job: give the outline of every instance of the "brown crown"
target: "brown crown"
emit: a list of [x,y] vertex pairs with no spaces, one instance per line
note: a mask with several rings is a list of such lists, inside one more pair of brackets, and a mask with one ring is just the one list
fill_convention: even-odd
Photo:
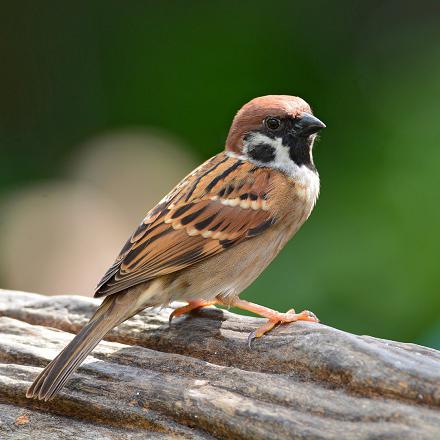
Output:
[[270,116],[274,116],[282,118],[289,117],[295,118],[304,112],[312,113],[310,106],[302,99],[298,97],[286,95],[269,95],[258,97],[245,104],[237,113],[233,120],[226,142],[226,150],[240,153],[242,148],[244,135],[251,131],[259,128],[266,117]]

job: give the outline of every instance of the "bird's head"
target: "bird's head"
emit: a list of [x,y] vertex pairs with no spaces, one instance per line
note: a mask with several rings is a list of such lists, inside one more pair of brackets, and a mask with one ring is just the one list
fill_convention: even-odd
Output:
[[244,105],[237,113],[232,123],[226,143],[226,150],[244,157],[262,166],[268,166],[289,172],[292,168],[305,166],[315,171],[312,153],[312,147],[318,131],[326,125],[313,115],[310,107],[302,98],[285,95],[269,95],[256,98]]

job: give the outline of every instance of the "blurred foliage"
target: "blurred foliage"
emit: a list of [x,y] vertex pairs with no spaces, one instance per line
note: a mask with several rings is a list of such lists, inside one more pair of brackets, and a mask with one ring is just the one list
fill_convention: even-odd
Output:
[[88,2],[11,2],[4,6],[0,19],[0,143],[1,153],[0,196],[14,188],[61,175],[73,148],[90,137],[105,130],[134,126],[151,126],[166,130],[190,145],[202,160],[221,151],[233,113],[246,101],[258,95],[274,93],[296,94],[305,98],[328,127],[315,149],[315,157],[322,181],[321,197],[310,220],[280,256],[243,296],[281,310],[292,307],[312,309],[325,323],[348,331],[407,341],[416,341],[440,347],[439,243],[440,133],[440,2],[432,1],[282,1],[205,2],[201,1],[104,1]]

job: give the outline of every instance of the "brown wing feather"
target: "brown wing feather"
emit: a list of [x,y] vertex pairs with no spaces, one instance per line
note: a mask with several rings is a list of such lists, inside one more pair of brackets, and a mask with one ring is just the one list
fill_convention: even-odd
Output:
[[258,168],[248,162],[231,157],[222,153],[208,161],[188,176],[161,202],[150,212],[126,244],[118,257],[98,285],[95,296],[101,296],[111,294],[162,275],[177,271],[206,259],[242,241],[259,234],[276,221],[269,209],[268,193],[271,186],[271,170]]

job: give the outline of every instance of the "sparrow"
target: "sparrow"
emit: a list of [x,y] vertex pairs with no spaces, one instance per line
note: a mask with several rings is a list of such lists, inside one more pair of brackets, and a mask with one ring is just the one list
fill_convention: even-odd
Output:
[[305,310],[298,314],[292,309],[284,313],[240,299],[239,294],[255,280],[308,218],[318,198],[320,184],[312,153],[313,145],[319,130],[326,125],[313,115],[310,107],[302,98],[285,95],[269,95],[256,98],[244,105],[234,117],[226,142],[224,151],[203,163],[186,177],[149,212],[125,244],[116,260],[104,275],[95,290],[95,297],[104,297],[103,301],[91,319],[57,357],[46,366],[27,391],[26,396],[46,401],[52,399],[87,356],[111,329],[148,307],[165,306],[176,299],[189,303],[171,313],[170,319],[202,307],[217,304],[237,307],[267,318],[267,322],[250,334],[249,341],[263,335],[277,325],[301,320],[319,322],[314,314]]

